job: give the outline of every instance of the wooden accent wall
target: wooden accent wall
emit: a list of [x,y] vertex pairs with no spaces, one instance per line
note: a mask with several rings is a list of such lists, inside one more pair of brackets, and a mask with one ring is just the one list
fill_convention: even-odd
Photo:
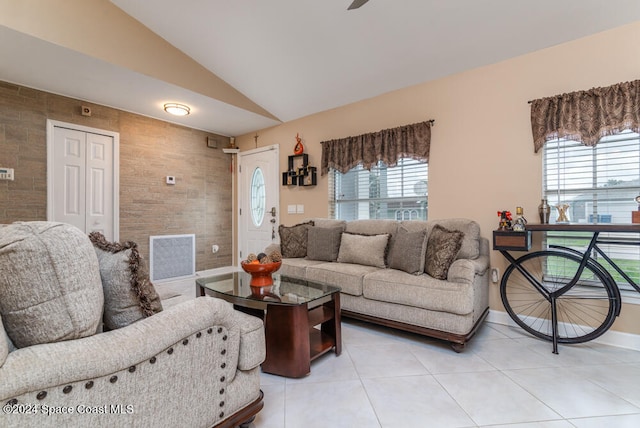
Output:
[[[51,119],[116,132],[120,134],[120,241],[131,240],[137,242],[142,253],[148,261],[149,235],[196,234],[196,271],[232,265],[232,175],[229,156],[220,149],[207,148],[207,137],[216,137],[221,148],[228,144],[228,138],[99,105],[69,98],[0,81],[0,167],[15,168],[15,181],[0,181],[0,223],[23,221],[46,220],[47,200],[46,166],[46,120]],[[80,111],[83,104],[92,108],[92,117],[81,116]],[[176,176],[176,185],[172,186],[165,183],[166,175]],[[210,251],[213,244],[219,245],[220,251],[215,255]]]

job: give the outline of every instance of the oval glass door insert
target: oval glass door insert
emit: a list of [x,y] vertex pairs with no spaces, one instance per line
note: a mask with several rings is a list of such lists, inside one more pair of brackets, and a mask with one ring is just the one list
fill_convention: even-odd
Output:
[[261,169],[258,166],[253,173],[251,181],[251,187],[250,206],[252,221],[256,227],[260,227],[264,219],[266,198],[265,183],[264,176]]

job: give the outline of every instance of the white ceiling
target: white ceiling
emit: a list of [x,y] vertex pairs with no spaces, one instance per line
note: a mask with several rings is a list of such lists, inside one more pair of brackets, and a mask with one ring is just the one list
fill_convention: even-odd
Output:
[[[346,11],[352,0],[153,0],[110,0],[117,6],[215,74],[282,121],[288,121],[394,90],[496,62],[640,20],[640,0],[547,0],[525,1],[501,0],[371,0],[359,9]],[[173,122],[225,135],[239,135],[277,124],[274,120],[152,78],[14,31],[0,25],[0,79],[168,120],[159,107],[166,100],[179,99],[195,107],[191,115]],[[43,66],[43,58],[64,58],[64,63]]]

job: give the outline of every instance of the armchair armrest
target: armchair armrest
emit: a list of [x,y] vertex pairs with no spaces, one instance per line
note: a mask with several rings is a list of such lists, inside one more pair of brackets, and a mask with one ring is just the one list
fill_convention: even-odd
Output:
[[[209,297],[201,297],[175,306],[123,328],[80,339],[21,348],[8,354],[0,370],[0,402],[26,393],[110,375],[155,359],[159,360],[173,354],[173,348],[187,347],[188,340],[197,340],[205,334],[227,334],[225,346],[228,353],[225,359],[230,362],[229,373],[232,379],[237,366],[241,370],[255,367],[264,360],[264,335],[262,321],[233,310],[232,306],[222,300]],[[211,355],[212,363],[217,355]]]

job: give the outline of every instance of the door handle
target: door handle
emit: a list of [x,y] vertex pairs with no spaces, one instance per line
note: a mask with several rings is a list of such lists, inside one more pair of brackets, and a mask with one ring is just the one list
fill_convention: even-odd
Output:
[[274,207],[276,206],[272,207],[270,211],[272,216],[272,217],[276,217],[276,207]]

